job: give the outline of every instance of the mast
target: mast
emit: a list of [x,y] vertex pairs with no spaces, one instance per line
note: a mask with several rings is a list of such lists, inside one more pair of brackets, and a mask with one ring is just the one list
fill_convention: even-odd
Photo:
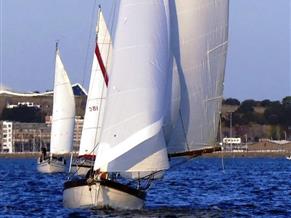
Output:
[[[179,81],[172,83],[172,108],[177,108],[178,103],[178,110],[170,110],[173,116],[178,118],[171,120],[171,125],[168,141],[168,146],[169,156],[191,156],[205,152],[212,152],[218,149],[215,146],[221,106],[227,47],[228,43],[228,0],[220,0],[216,1],[210,0],[199,1],[171,0],[165,0],[169,6],[170,25],[171,27],[171,50],[173,57],[173,80],[178,79]],[[180,99],[176,97],[178,85],[180,85]]]
[[71,152],[72,148],[73,140],[74,129],[75,115],[75,101],[71,83],[69,79],[63,64],[60,56],[60,52],[58,47],[58,43],[56,43],[56,52],[55,73],[53,103],[52,125],[51,128],[51,139],[50,148],[51,154],[62,154]]
[[110,77],[104,122],[102,129],[101,140],[97,148],[94,169],[106,172],[114,172],[129,173],[131,177],[164,170],[169,167],[166,147],[162,127],[164,116],[165,98],[168,73],[168,37],[167,24],[163,1],[140,1],[125,0],[120,2],[120,6],[118,16],[118,21],[116,29],[111,72]]

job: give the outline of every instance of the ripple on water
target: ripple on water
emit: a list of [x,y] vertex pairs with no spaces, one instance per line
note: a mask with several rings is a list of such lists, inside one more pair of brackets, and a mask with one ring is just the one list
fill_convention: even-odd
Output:
[[221,171],[221,158],[199,158],[177,167],[167,172],[162,181],[157,181],[155,185],[149,190],[145,204],[145,209],[136,211],[93,210],[81,209],[72,210],[63,208],[62,201],[62,189],[66,174],[47,175],[36,172],[36,159],[0,159],[0,195],[0,216],[55,217],[170,217],[244,217],[254,216],[275,217],[291,217],[291,162],[283,159],[262,158],[258,159],[238,158],[224,159],[225,171]]

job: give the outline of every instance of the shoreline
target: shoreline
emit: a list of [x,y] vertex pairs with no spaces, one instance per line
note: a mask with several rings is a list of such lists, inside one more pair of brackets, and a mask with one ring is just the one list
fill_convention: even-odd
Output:
[[[235,152],[219,151],[221,152],[216,152],[207,154],[203,154],[203,155],[198,157],[215,158],[255,158],[259,157],[274,158],[284,157],[291,155],[291,151],[253,151]],[[19,152],[15,153],[0,153],[0,159],[11,159],[15,158],[19,159],[32,158],[36,158],[40,157],[41,153],[42,152],[27,152],[21,153],[23,152]],[[61,155],[67,157],[65,158],[70,158],[71,154],[67,154],[65,155]],[[73,156],[77,156],[77,153],[73,153]]]
[[273,158],[285,157],[291,155],[291,152],[289,151],[249,151],[235,152],[219,151],[221,152],[216,152],[208,154],[203,155],[203,157],[227,158],[256,158],[260,157]]
[[[0,153],[0,159],[11,159],[15,158],[20,159],[30,158],[34,158],[36,159],[41,156],[41,152],[18,152],[16,153]],[[71,154],[66,154],[64,155],[54,155],[57,156],[62,156],[66,158],[70,158]],[[73,156],[76,156],[77,154],[78,153],[73,153]],[[47,156],[49,156],[49,153],[47,153]]]

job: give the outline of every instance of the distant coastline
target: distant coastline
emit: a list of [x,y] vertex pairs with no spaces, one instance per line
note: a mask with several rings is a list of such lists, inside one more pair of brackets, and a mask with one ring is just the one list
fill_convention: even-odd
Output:
[[291,155],[291,152],[281,151],[254,151],[236,152],[225,152],[221,151],[223,152],[216,152],[209,154],[203,155],[203,157],[207,157],[225,158],[257,158],[261,157],[272,158],[287,157],[285,156]]
[[[233,151],[235,152],[226,151],[216,152],[208,154],[205,154],[198,157],[215,158],[244,158],[242,157],[251,158],[265,157],[268,158],[276,158],[285,157],[289,155],[291,155],[291,151],[267,151],[261,150],[263,151]],[[42,153],[38,152],[27,152],[21,153],[23,152],[19,152],[15,153],[0,153],[0,159],[12,159],[16,158],[18,159],[33,158],[37,159],[40,155]],[[69,153],[68,155],[64,155],[68,158],[70,157]],[[72,155],[77,156],[77,152]]]
[[[9,153],[1,152],[0,154],[0,158],[25,158],[23,159],[28,158],[36,158],[40,157],[41,153],[42,152],[21,152]],[[71,157],[70,156],[70,154],[65,154],[67,155],[61,155],[64,156],[67,158]],[[76,156],[77,154],[78,153],[74,153],[73,156]]]

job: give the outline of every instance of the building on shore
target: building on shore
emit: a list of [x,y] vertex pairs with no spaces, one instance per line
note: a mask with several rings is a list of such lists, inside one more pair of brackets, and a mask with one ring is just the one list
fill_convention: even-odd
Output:
[[248,144],[246,143],[242,143],[242,142],[241,138],[223,138],[222,145],[224,151],[247,151],[248,149]]
[[[22,93],[6,90],[0,90],[0,116],[3,120],[0,121],[0,152],[39,152],[43,145],[49,149],[50,141],[51,117],[53,105],[53,91],[48,91],[41,93],[37,92],[29,93]],[[84,88],[79,84],[74,84],[72,87],[75,97],[76,107],[75,129],[73,143],[73,150],[77,151],[79,147],[83,123],[83,116],[84,116],[87,94]],[[36,109],[36,111],[40,111],[44,119],[41,121],[36,121],[31,120],[18,122],[16,121],[9,121],[2,118],[3,111],[19,109],[18,108]],[[13,120],[18,120],[15,118],[19,118],[19,114],[16,115]],[[21,115],[20,118],[28,118],[24,115]]]
[[[14,109],[21,106],[31,108],[36,108],[40,109],[41,113],[48,116],[52,114],[53,102],[53,91],[48,91],[41,93],[37,92],[29,93],[22,93],[13,91],[5,90],[0,90],[0,118],[1,118],[5,109]],[[83,117],[85,112],[85,107],[87,98],[87,94],[84,88],[79,84],[72,85],[73,92],[75,96],[76,108],[76,116],[80,116]]]
[[10,153],[17,152],[35,152],[39,151],[42,146],[49,147],[50,137],[50,129],[46,123],[26,123],[7,121],[0,121],[0,147],[2,152],[6,152]]
[[[51,122],[51,116],[46,117],[46,123],[27,123],[7,121],[0,121],[0,151],[3,152],[13,153],[14,152],[40,152],[41,148],[46,147],[49,151],[50,144]],[[83,124],[83,119],[78,116],[75,119],[75,126],[73,142],[73,150],[78,152],[80,141]]]
[[5,121],[3,121],[0,125],[0,127],[2,123],[2,128],[0,130],[0,140],[1,151],[6,152],[12,152],[13,148],[12,143],[12,129],[13,122]]

